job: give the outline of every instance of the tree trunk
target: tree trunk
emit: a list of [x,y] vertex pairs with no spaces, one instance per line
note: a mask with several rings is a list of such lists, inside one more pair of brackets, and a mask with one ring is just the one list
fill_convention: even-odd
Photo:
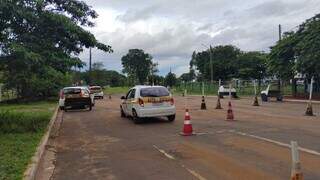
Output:
[[278,82],[278,90],[281,91],[281,79],[279,77],[277,84]]
[[297,93],[297,81],[294,77],[292,80],[292,96],[295,97],[296,97]]

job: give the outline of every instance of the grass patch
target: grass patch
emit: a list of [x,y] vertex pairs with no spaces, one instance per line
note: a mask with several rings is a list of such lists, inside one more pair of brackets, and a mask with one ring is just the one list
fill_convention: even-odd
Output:
[[0,111],[7,111],[24,112],[43,112],[54,111],[55,107],[57,103],[56,101],[41,101],[37,102],[26,103],[10,104],[0,104]]
[[51,102],[41,101],[43,102],[38,102],[23,104],[0,104],[0,143],[1,141],[0,150],[0,180],[22,179],[23,174],[31,158],[34,154],[37,146],[44,133],[56,106],[56,102]]
[[0,180],[18,180],[22,179],[24,172],[31,158],[34,154],[37,146],[44,132],[38,132],[37,133],[33,133],[1,134],[0,139],[1,144],[0,149],[1,154],[0,155]]
[[12,111],[6,110],[8,111],[0,111],[0,133],[17,133],[38,132],[46,128],[46,127],[51,116],[51,112],[35,112],[37,113],[31,112],[20,112]]
[[107,87],[104,89],[104,93],[108,95],[111,94],[126,94],[130,88],[131,87]]

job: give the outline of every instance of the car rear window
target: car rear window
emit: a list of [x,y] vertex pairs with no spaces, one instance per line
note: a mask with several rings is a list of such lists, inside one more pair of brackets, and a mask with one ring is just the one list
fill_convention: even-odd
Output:
[[62,90],[64,91],[64,94],[77,94],[81,93],[81,89],[79,88],[69,88],[71,89],[66,89]]
[[151,87],[149,88],[144,88],[140,90],[140,96],[143,97],[156,97],[169,96],[169,91],[164,87]]
[[101,91],[103,89],[100,87],[90,87],[90,90]]

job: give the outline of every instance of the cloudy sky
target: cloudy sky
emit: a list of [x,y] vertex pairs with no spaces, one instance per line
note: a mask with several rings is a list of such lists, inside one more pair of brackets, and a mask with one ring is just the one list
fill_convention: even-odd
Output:
[[[93,61],[102,61],[107,69],[121,71],[121,57],[127,53],[129,49],[136,48],[141,48],[154,57],[154,61],[159,63],[160,76],[168,73],[170,69],[178,75],[187,72],[191,55],[194,50],[199,51],[207,49],[201,44],[210,45],[223,45],[230,44],[235,45],[245,51],[268,51],[270,46],[276,42],[278,38],[278,24],[282,24],[283,31],[290,31],[306,19],[311,17],[320,12],[320,0],[192,0],[100,0],[85,0],[100,16],[94,20],[97,26],[89,29],[96,37],[100,41],[113,47],[114,53],[110,54],[106,54],[97,50],[93,50]],[[83,61],[88,62],[88,51],[86,51],[79,56]]]

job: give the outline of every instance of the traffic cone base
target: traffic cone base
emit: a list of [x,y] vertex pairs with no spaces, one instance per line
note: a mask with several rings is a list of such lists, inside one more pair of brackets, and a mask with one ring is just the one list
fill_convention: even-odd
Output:
[[227,113],[227,117],[226,120],[230,121],[234,121],[234,116],[232,108],[231,101],[229,101]]
[[259,106],[259,104],[257,96],[255,96],[253,104],[253,106]]
[[202,96],[201,109],[202,110],[206,110],[207,108],[206,109],[206,105],[205,101],[204,96]]
[[291,176],[291,180],[303,180],[303,174],[301,173],[297,173]]
[[313,113],[312,104],[310,103],[308,103],[307,109],[305,113],[306,116],[313,116],[314,114]]
[[194,135],[192,126],[191,119],[189,112],[188,108],[187,110],[186,108],[184,123],[183,131],[179,134],[185,136],[189,136]]
[[218,96],[216,108],[214,109],[222,109],[220,100],[220,96]]

